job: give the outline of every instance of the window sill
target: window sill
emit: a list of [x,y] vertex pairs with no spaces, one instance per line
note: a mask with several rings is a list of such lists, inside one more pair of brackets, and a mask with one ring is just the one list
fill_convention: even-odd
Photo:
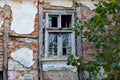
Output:
[[[42,61],[41,59],[43,66],[43,71],[46,71],[44,72],[49,71],[54,70],[52,71],[56,70],[61,71],[61,70],[65,70],[65,69],[69,70],[73,72],[77,72],[77,70],[75,66],[67,65],[67,56],[62,56],[62,58],[57,58],[59,57],[54,58],[52,57],[46,58],[42,58]],[[77,58],[79,57],[75,56],[76,59],[79,59]]]
[[[65,56],[60,57],[62,58],[58,57],[46,57],[45,59],[45,57],[41,59],[42,62],[47,61],[67,61],[67,58],[69,57]],[[77,56],[75,56],[75,59],[79,59],[79,57]]]
[[70,65],[66,65],[66,63],[44,63],[43,66],[43,71],[49,71],[54,70],[52,71],[58,70],[58,71],[67,69],[73,72],[77,72],[77,71],[76,67]]

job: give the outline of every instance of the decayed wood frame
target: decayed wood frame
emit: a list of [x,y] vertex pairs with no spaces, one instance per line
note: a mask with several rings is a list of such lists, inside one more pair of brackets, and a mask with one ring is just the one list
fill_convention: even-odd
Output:
[[[61,23],[61,15],[71,15],[71,19],[72,17],[71,22],[73,25],[74,23],[74,12],[66,11],[68,10],[63,11],[57,10],[47,10],[48,11],[45,10],[43,11],[47,11],[45,12],[46,14],[46,20],[45,35],[45,58],[49,57],[48,56],[48,46],[49,38],[48,40],[49,32],[54,33],[59,33],[63,32],[68,33],[73,33],[71,35],[72,39],[71,37],[72,41],[71,39],[72,43],[72,52],[75,57],[75,38],[74,34],[72,30],[72,26],[71,28],[62,28]],[[48,26],[49,22],[48,19],[49,21],[49,15],[59,15],[58,18],[58,24],[57,28],[55,27],[50,27]],[[58,44],[59,46],[57,54],[58,58],[62,57],[62,52],[61,54],[62,50],[62,39],[59,35],[58,40],[59,43]]]
[[[82,35],[80,34],[81,35],[77,36],[77,53],[80,59],[83,55],[82,54]],[[81,20],[81,8],[79,7],[76,8],[77,14],[77,18],[78,18],[77,22],[79,25],[79,21]],[[82,71],[78,71],[78,79],[81,80],[83,76],[83,72]],[[79,66],[79,68],[81,64],[82,65],[81,61]],[[81,34],[81,31],[80,32]]]
[[8,46],[9,35],[10,25],[10,19],[9,21],[10,17],[10,11],[11,13],[10,8],[10,7],[6,5],[4,6],[5,10],[5,19],[4,32],[4,37],[3,35],[4,39],[4,55],[3,59],[4,57],[3,62],[3,80],[8,80],[7,70],[8,68],[8,57],[7,59],[9,51]]
[[43,67],[41,59],[41,56],[43,52],[43,6],[44,5],[40,4],[39,9],[39,33],[38,44],[39,58],[38,57],[39,65],[39,74],[40,80],[43,80]]
[[44,10],[44,12],[49,13],[54,13],[52,14],[60,13],[64,13],[62,14],[69,13],[74,13],[76,11],[74,10]]
[[7,18],[5,21],[4,35],[4,60],[3,64],[4,62],[3,73],[3,80],[7,80],[7,75],[8,61],[7,57],[8,55],[8,41],[9,35],[8,37],[9,29],[9,20]]
[[[77,53],[79,57],[82,57],[82,47],[81,42],[82,44],[82,38],[81,33],[78,37],[77,35]],[[81,20],[81,14],[80,10],[81,10],[79,6],[76,10],[77,12],[77,18],[78,18],[77,22],[79,25],[79,20]],[[81,31],[80,30],[80,32],[81,32]]]
[[57,33],[63,32],[65,32],[68,33],[66,32],[71,33],[74,31],[70,30],[58,30],[60,29],[56,30],[50,30],[52,29],[48,30],[50,29],[46,30],[49,32],[55,32],[53,33],[57,32],[55,33],[59,32]]

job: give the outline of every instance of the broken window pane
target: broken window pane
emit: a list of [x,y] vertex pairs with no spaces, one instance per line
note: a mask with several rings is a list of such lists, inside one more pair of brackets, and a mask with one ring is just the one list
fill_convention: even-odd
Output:
[[67,33],[65,34],[63,34],[62,37],[62,51],[63,55],[70,55],[71,53],[71,34]]
[[72,15],[61,15],[61,24],[62,28],[70,28],[72,25],[71,21],[72,19]]
[[58,27],[58,16],[56,15],[49,15],[49,27]]
[[57,55],[57,35],[55,34],[50,33],[49,36],[49,55]]

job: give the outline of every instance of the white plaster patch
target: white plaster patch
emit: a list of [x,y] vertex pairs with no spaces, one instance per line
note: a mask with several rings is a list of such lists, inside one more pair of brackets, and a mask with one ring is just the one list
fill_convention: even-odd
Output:
[[4,0],[0,0],[0,7],[4,7],[4,6],[6,2]]
[[[11,30],[13,30],[18,34],[29,34],[33,32],[34,30],[34,22],[35,16],[37,12],[37,9],[34,5],[33,1],[31,0],[22,0],[21,4],[18,0],[18,2],[16,1],[9,0],[5,0],[6,4],[10,5],[12,10],[12,16],[13,20],[11,26]],[[1,4],[1,0],[0,2]]]
[[66,69],[70,70],[74,72],[78,72],[77,71],[76,67],[74,67],[70,65],[66,65],[66,63],[60,63],[62,64],[58,63],[51,63],[53,64],[48,63],[47,64],[43,64],[43,71],[56,70],[61,70]]
[[45,2],[49,2],[50,5],[57,6],[70,7],[74,6],[73,5],[73,1],[71,0],[44,0]]
[[92,10],[96,9],[96,6],[93,4],[97,4],[99,2],[97,1],[85,0],[76,0],[77,3],[81,3],[83,5],[88,7],[88,9],[89,7],[91,11]]
[[33,57],[33,51],[28,48],[24,47],[25,48],[21,48],[11,53],[11,56],[13,59],[14,60],[18,62],[19,62],[26,67],[30,67],[34,64]]

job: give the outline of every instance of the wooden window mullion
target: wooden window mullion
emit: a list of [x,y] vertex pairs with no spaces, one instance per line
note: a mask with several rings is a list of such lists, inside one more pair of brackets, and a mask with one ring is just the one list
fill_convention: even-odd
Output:
[[59,14],[58,23],[58,28],[61,28],[61,14]]
[[49,26],[49,17],[47,12],[46,14],[46,28],[50,27]]
[[49,46],[48,48],[49,44],[49,35],[47,29],[45,32],[45,58],[47,58],[48,57],[49,51],[48,52],[49,48],[48,50]]
[[57,54],[58,52],[58,57],[61,57],[62,55],[62,36],[60,32],[58,35],[58,50]]

